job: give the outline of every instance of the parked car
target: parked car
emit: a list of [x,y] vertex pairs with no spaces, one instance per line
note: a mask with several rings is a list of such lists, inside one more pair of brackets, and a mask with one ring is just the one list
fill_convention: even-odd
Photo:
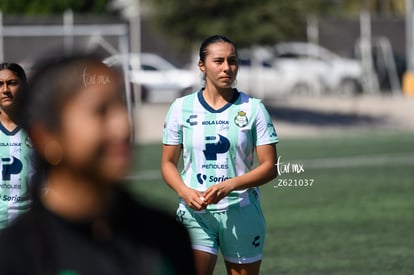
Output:
[[309,94],[318,92],[318,83],[317,74],[310,68],[305,66],[301,66],[297,61],[289,59],[279,59],[275,57],[275,50],[271,47],[255,47],[251,49],[241,49],[239,52],[239,70],[237,78],[237,88],[252,95],[263,99],[294,94]]
[[360,60],[350,58],[346,58],[332,52],[325,48],[315,44],[302,42],[287,42],[285,43],[280,43],[275,46],[275,55],[278,60],[282,60],[289,59],[298,63],[299,66],[308,68],[313,71],[319,81],[322,88],[329,93],[350,94],[358,93],[362,91],[363,69]]
[[[135,53],[130,53],[127,58],[130,75],[130,81],[134,84],[139,85],[141,92],[141,99],[143,102],[160,103],[167,103],[171,102],[176,98],[188,94],[196,89],[201,81],[198,74],[191,70],[181,69],[175,66],[161,56],[151,53],[142,53],[139,55]],[[123,56],[119,54],[108,57],[103,61],[110,66],[121,66]]]
[[282,95],[303,94],[320,94],[325,92],[336,93],[355,93],[361,91],[362,69],[361,63],[357,60],[343,58],[319,46],[313,44],[296,42],[278,44],[273,47],[255,47],[251,49],[243,49],[239,51],[239,71],[237,81],[237,86],[240,90],[244,90],[248,93],[261,98],[271,98]]

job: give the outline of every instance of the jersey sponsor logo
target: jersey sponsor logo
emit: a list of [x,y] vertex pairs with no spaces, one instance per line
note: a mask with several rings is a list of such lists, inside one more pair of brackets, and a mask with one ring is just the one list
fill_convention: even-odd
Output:
[[196,175],[197,179],[197,180],[199,184],[203,184],[207,178],[208,177],[204,174],[199,173]]
[[5,183],[1,183],[0,186],[1,189],[21,189],[21,185],[19,184],[13,184]]
[[[225,181],[231,178],[232,177],[228,177],[223,175],[221,176],[209,176],[208,178],[208,182],[211,183],[217,183]],[[198,173],[197,176],[197,180],[199,183],[200,184],[204,184],[207,180],[207,176],[204,174]]]
[[242,111],[239,111],[235,117],[234,119],[234,123],[239,127],[241,128],[247,125],[248,123],[248,119],[246,115],[246,112]]
[[259,239],[260,241],[260,236],[255,236],[253,242],[252,240],[252,245],[255,247],[259,247],[260,246],[260,242]]
[[203,150],[204,155],[207,161],[208,160],[217,160],[217,154],[220,154],[225,153],[229,150],[230,146],[230,141],[225,137],[221,135],[217,135],[219,136],[208,136],[204,139],[208,142],[205,145],[205,150]]
[[21,143],[19,142],[0,142],[0,146],[3,147],[17,147],[21,146]]
[[17,174],[21,172],[23,167],[22,163],[20,160],[13,156],[12,158],[3,158],[1,159],[2,171],[2,180],[10,180],[12,174]]
[[228,169],[228,164],[223,164],[209,163],[205,163],[207,164],[202,164],[202,168],[209,169]]
[[228,131],[230,127],[228,126],[230,125],[221,125],[217,128],[217,132],[224,132]]
[[24,201],[28,200],[28,197],[26,196],[13,195],[13,196],[8,195],[4,195],[0,198],[4,201],[11,202],[9,201],[17,202]]
[[207,121],[203,121],[202,124],[203,125],[229,125],[229,121],[223,120],[205,120]]
[[193,121],[199,116],[195,115],[191,115],[187,118],[186,122],[191,126],[194,126],[198,124],[197,121]]

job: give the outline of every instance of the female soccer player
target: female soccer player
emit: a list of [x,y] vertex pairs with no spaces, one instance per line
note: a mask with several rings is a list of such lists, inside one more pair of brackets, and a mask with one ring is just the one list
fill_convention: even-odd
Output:
[[27,134],[16,123],[16,116],[19,111],[16,95],[20,89],[23,94],[27,88],[26,75],[23,68],[19,65],[15,63],[2,63],[0,66],[0,163],[1,167],[0,184],[0,230],[9,225],[17,216],[24,212],[29,208],[30,202],[28,186],[32,167],[31,160],[31,146]]
[[[262,257],[265,234],[265,222],[259,202],[260,195],[258,187],[277,177],[275,164],[277,160],[276,145],[278,138],[270,117],[261,101],[232,88],[238,69],[238,59],[236,47],[227,37],[215,35],[208,38],[201,44],[198,65],[205,78],[205,86],[195,93],[175,100],[166,117],[163,140],[163,148],[161,168],[164,180],[181,197],[176,217],[186,225],[191,235],[197,270],[199,275],[212,274],[216,263],[218,247],[223,254],[228,274],[258,274]],[[183,169],[180,174],[177,168],[181,152],[183,156]],[[255,152],[259,163],[255,168],[253,165]]]
[[122,87],[122,80],[116,72],[100,62],[100,58],[80,54],[72,56],[54,57],[35,65],[29,84],[28,92],[21,98],[22,112],[19,121],[29,134],[44,169],[36,177],[32,208],[20,217],[0,234],[0,265],[2,274],[112,274],[194,274],[193,256],[189,236],[184,226],[168,215],[140,204],[123,189],[123,179],[131,163],[130,124]]

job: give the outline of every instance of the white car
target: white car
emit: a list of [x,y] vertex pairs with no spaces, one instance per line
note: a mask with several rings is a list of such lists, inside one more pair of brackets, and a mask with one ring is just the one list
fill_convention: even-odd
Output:
[[243,49],[239,51],[239,59],[240,63],[237,81],[237,87],[241,90],[243,90],[250,94],[264,99],[295,94],[313,94],[317,95],[324,92],[337,93],[355,93],[361,91],[362,73],[362,68],[361,63],[357,60],[343,58],[319,46],[307,43],[296,42],[278,44],[273,47],[257,47],[250,49]]
[[318,80],[321,88],[324,88],[326,92],[341,94],[354,94],[362,91],[363,69],[360,60],[342,57],[332,52],[325,48],[315,44],[302,42],[287,42],[285,43],[280,43],[275,46],[275,53],[277,60],[290,60],[303,68],[307,68],[308,71],[312,71],[314,75]]
[[305,66],[301,66],[296,62],[292,62],[292,60],[282,59],[275,58],[275,53],[273,48],[267,47],[257,47],[250,49],[243,49],[239,51],[239,70],[237,78],[237,88],[261,99],[272,98],[279,96],[291,95],[292,93],[301,94],[313,93],[318,90],[319,81],[314,71]]
[[[178,97],[188,94],[198,88],[201,82],[198,74],[191,70],[182,69],[178,68],[160,56],[152,53],[142,53],[139,55],[135,53],[130,53],[127,58],[130,72],[130,81],[135,84],[139,85],[141,89],[141,99],[143,102],[158,103],[169,103]],[[122,56],[118,54],[108,57],[103,61],[110,66],[122,66]]]

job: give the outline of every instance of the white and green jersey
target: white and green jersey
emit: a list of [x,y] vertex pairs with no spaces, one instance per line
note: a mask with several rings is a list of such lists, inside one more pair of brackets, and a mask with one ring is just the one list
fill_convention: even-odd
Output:
[[10,222],[20,214],[27,210],[30,202],[29,197],[28,182],[29,184],[29,176],[33,174],[32,171],[31,159],[32,149],[27,134],[19,127],[18,127],[10,133],[0,122],[0,164],[1,168],[0,195],[0,229],[8,226]]
[[[163,143],[170,145],[183,145],[183,168],[181,175],[184,182],[187,186],[202,192],[212,185],[244,174],[253,168],[255,147],[278,142],[278,137],[270,117],[262,102],[241,92],[236,92],[233,100],[219,110],[212,109],[205,101],[201,91],[176,99],[171,106],[167,115],[164,127]],[[248,188],[250,189],[233,191],[216,205],[209,205],[207,209],[212,211],[228,209],[230,207],[241,207],[249,204],[259,199],[259,188]]]

